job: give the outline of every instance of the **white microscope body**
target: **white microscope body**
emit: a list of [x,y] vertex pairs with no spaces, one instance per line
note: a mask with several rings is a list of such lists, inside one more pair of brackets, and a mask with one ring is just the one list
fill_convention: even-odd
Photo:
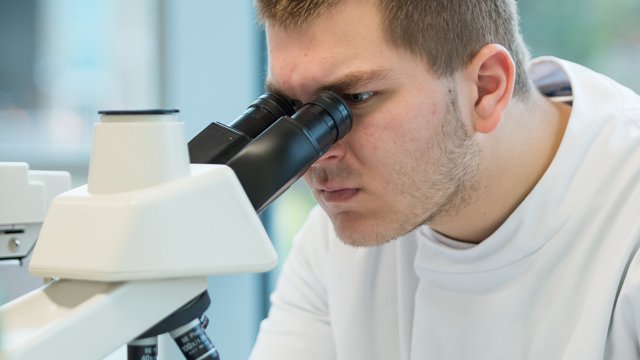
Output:
[[[277,255],[256,213],[266,206],[304,173],[309,166],[351,130],[352,113],[339,95],[328,91],[321,91],[299,109],[293,102],[276,94],[264,94],[230,127],[214,122],[187,145],[184,141],[183,128],[176,118],[175,110],[104,112],[100,123],[96,124],[88,184],[56,196],[48,210],[30,265],[32,274],[56,279],[47,285],[1,307],[4,342],[0,357],[8,359],[101,359],[124,344],[128,344],[129,359],[154,359],[157,335],[168,331],[188,359],[218,359],[217,352],[202,329],[199,318],[208,304],[205,276],[230,273],[267,271],[276,265]],[[190,160],[199,163],[223,163],[227,165],[190,164]]]
[[87,185],[67,191],[54,199],[45,218],[30,264],[30,271],[36,275],[56,280],[0,308],[2,347],[0,359],[101,359],[127,343],[206,290],[206,276],[229,273],[267,271],[276,265],[277,255],[256,213],[233,171],[225,165],[190,164],[182,126],[173,111],[159,113],[117,114],[102,115],[101,122],[96,125]]
[[6,162],[0,162],[0,292],[1,304],[18,297],[44,284],[42,278],[32,276],[27,270],[31,252],[38,236],[47,210],[54,196],[70,189],[70,173],[62,171],[50,171],[30,170],[28,163]]

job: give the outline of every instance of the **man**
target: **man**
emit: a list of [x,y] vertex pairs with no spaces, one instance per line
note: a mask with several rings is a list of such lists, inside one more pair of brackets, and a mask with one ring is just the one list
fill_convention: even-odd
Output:
[[257,0],[258,12],[266,27],[269,56],[268,89],[304,101],[323,88],[340,93],[353,109],[354,129],[311,167],[305,178],[319,204],[298,235],[273,297],[269,317],[263,322],[251,359],[640,359],[638,331],[640,324],[640,265],[635,256],[640,240],[640,98],[629,90],[581,66],[550,57],[529,61],[519,31],[514,0],[453,1],[441,0]]

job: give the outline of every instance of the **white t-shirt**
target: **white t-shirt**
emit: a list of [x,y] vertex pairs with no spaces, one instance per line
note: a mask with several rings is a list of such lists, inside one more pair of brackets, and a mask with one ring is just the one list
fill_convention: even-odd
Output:
[[441,236],[423,226],[385,245],[371,248],[356,248],[345,245],[336,237],[330,222],[321,209],[315,208],[298,236],[280,277],[268,318],[263,322],[251,359],[308,360],[432,359],[436,360],[485,359],[640,359],[640,259],[635,255],[640,242],[640,97],[609,79],[578,65],[548,57],[535,60],[530,73],[543,92],[573,96],[571,117],[558,152],[541,180],[515,211],[497,231],[477,246],[466,246]]

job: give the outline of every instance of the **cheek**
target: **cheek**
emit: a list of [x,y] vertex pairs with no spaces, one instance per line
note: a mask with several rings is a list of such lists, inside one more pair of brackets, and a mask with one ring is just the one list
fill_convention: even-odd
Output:
[[441,125],[442,110],[439,104],[428,102],[423,103],[407,104],[395,108],[390,111],[381,111],[360,129],[362,141],[367,143],[360,144],[380,156],[387,154],[396,154],[401,157],[404,153],[410,153],[419,149],[427,149],[427,144],[434,134],[438,132]]
[[302,178],[311,190],[312,188],[313,190],[313,185],[310,173],[311,173],[311,171],[310,169],[306,169],[308,170],[303,174]]
[[370,126],[363,126],[360,148],[368,151],[367,158],[369,162],[365,164],[366,168],[374,170],[378,184],[389,192],[396,194],[408,191],[417,182],[423,182],[433,170],[434,164],[437,160],[438,144],[437,134],[441,133],[442,121],[446,121],[442,113],[444,109],[438,104],[429,102],[415,104],[411,106],[404,106],[401,111],[394,111],[380,112],[376,121],[372,121]]
[[371,170],[382,158],[386,151],[386,142],[388,137],[385,133],[384,127],[376,124],[375,118],[370,117],[365,119],[357,119],[354,123],[351,132],[345,137],[344,142],[349,150],[349,162],[355,161],[356,165],[366,171]]

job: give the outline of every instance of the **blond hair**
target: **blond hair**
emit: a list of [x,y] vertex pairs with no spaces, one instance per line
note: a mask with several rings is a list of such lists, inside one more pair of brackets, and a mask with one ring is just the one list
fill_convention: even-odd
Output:
[[[529,59],[529,53],[520,34],[516,0],[376,0],[380,12],[386,38],[393,45],[423,58],[438,76],[443,77],[449,76],[466,66],[484,45],[494,43],[504,46],[513,57],[516,69],[514,96],[527,95],[531,89],[526,71]],[[299,26],[338,4],[340,0],[255,0],[259,18],[261,22],[280,27],[292,27]]]

